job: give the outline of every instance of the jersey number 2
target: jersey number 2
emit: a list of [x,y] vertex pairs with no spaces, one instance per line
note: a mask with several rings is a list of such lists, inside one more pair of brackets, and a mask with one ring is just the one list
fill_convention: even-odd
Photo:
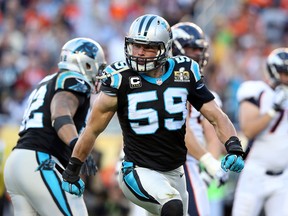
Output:
[[37,108],[38,110],[44,103],[44,98],[47,91],[46,85],[44,85],[39,88],[40,89],[35,89],[31,94],[29,97],[28,102],[28,106],[25,111],[24,113],[24,117],[21,125],[20,130],[21,131],[25,129],[32,128],[42,128],[43,126],[43,112],[37,112]]

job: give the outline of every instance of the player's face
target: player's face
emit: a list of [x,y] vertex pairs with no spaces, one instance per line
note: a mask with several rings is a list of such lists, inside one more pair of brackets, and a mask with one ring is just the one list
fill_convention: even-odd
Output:
[[199,62],[200,58],[200,57],[202,54],[203,50],[202,48],[198,48],[184,47],[185,55],[197,62]]
[[285,85],[288,85],[288,74],[286,73],[279,73],[280,78],[280,82]]
[[158,47],[157,46],[153,46],[144,44],[138,44],[136,43],[132,45],[132,55],[140,58],[138,63],[141,64],[141,63],[144,64],[144,60],[142,63],[141,61],[141,57],[146,58],[156,57],[158,49]]

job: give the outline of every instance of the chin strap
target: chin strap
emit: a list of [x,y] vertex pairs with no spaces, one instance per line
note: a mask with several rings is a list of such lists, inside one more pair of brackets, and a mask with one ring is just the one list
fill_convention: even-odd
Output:
[[110,67],[112,66],[107,66],[108,70],[109,69],[114,71],[110,73],[106,73],[100,76],[96,76],[96,79],[100,79],[98,80],[108,78],[114,75],[122,72],[128,69],[125,67],[119,70],[116,70],[115,72],[115,70]]

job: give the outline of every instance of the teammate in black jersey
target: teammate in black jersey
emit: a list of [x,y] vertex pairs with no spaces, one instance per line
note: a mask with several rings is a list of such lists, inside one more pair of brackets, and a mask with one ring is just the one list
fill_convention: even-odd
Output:
[[[104,67],[106,63],[103,51],[100,45],[96,42],[87,38],[76,38],[67,42],[62,48],[59,65],[58,63],[59,72],[49,75],[43,79],[29,96],[28,102],[20,129],[19,136],[20,136],[16,146],[10,155],[6,163],[4,174],[7,190],[11,197],[14,209],[14,215],[62,215],[88,215],[84,202],[83,197],[75,197],[61,189],[61,182],[62,176],[55,168],[55,163],[59,164],[59,166],[66,167],[79,134],[85,125],[86,118],[90,105],[90,95],[95,92],[95,77]],[[95,166],[92,165],[90,171],[95,173]]]
[[214,97],[202,81],[198,63],[185,56],[180,56],[169,58],[171,51],[172,35],[170,27],[166,20],[159,16],[148,14],[137,18],[132,24],[128,34],[125,38],[125,47],[126,61],[116,62],[106,67],[102,75],[97,78],[102,79],[101,91],[94,104],[85,129],[78,140],[68,164],[63,174],[62,189],[79,196],[83,193],[83,182],[78,175],[81,165],[91,150],[97,137],[106,127],[113,116],[117,112],[123,135],[125,158],[122,164],[119,180],[120,187],[127,198],[136,204],[144,208],[151,214],[165,216],[169,215],[178,216],[187,215],[187,206],[188,196],[186,188],[183,166],[185,162],[187,150],[184,143],[185,129],[185,120],[187,115],[186,102],[188,101],[208,119],[215,127],[219,138],[225,145],[228,152],[222,164],[223,169],[239,172],[243,169],[244,163],[242,158],[243,152],[240,142],[236,136],[236,132],[231,122],[214,101]]

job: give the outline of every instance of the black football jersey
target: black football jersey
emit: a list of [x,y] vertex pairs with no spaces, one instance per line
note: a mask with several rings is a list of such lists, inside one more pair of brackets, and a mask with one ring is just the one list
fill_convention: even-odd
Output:
[[58,158],[61,163],[66,166],[71,155],[72,151],[58,136],[55,130],[52,126],[51,117],[50,106],[52,99],[56,92],[61,91],[68,91],[73,93],[78,97],[80,104],[73,119],[79,134],[85,125],[86,119],[90,104],[90,96],[91,88],[87,79],[81,73],[70,71],[65,71],[63,72],[59,72],[45,77],[38,85],[30,95],[28,99],[28,102],[20,128],[19,136],[20,137],[15,148],[27,149],[44,152],[52,155]]
[[187,100],[197,109],[199,110],[203,104],[214,99],[213,94],[207,89],[202,80],[198,64],[186,56],[177,56],[167,60],[165,67],[166,72],[159,78],[155,78],[145,75],[145,73],[138,73],[130,69],[125,62],[121,61],[113,64],[107,67],[104,72],[108,77],[102,81],[101,90],[105,93],[112,96],[117,96],[118,102],[118,106],[117,113],[123,134],[124,144],[125,159],[132,162],[136,165],[149,168],[160,171],[168,171],[177,168],[185,163],[187,150],[184,143],[185,130],[185,121],[187,114],[186,104]]

